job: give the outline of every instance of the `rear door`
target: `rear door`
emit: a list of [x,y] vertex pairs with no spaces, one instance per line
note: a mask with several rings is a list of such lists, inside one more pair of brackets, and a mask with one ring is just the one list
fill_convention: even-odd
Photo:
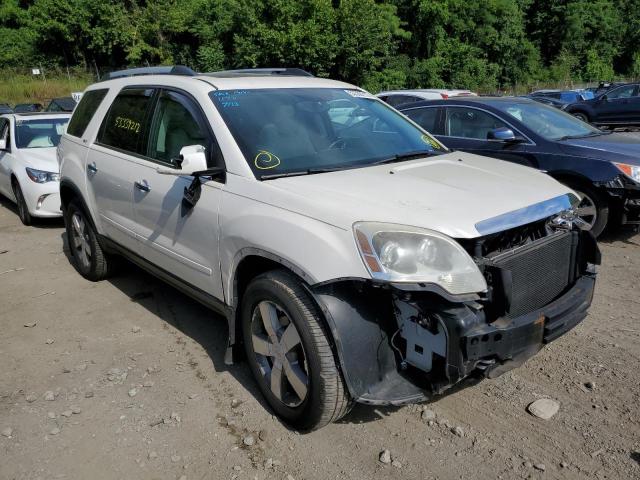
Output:
[[185,189],[193,183],[195,177],[160,174],[156,171],[159,166],[174,166],[184,146],[200,145],[206,148],[209,166],[223,166],[221,155],[212,132],[199,106],[187,93],[170,89],[160,91],[151,119],[148,136],[143,157],[131,167],[133,185],[133,203],[136,233],[140,239],[140,253],[145,259],[196,288],[223,300],[218,251],[219,230],[218,225],[218,213],[224,186],[223,182],[203,179],[200,200],[192,207],[183,201]]
[[[459,106],[447,106],[445,109],[443,135],[438,137],[447,147],[508,161],[532,167],[537,168],[537,163],[534,156],[527,152],[527,147],[534,144],[517,129],[491,112],[477,107]],[[520,143],[506,142],[488,139],[489,132],[498,128],[508,128],[512,130],[517,138],[523,139]]]
[[88,190],[93,193],[95,204],[104,234],[122,246],[137,253],[139,244],[136,239],[133,206],[133,197],[137,166],[142,156],[145,145],[145,134],[152,109],[155,88],[123,88],[115,98],[101,125],[95,144],[91,146],[87,161]]

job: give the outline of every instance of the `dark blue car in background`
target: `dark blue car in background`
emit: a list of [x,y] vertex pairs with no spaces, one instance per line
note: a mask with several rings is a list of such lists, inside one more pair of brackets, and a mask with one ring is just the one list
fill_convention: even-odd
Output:
[[626,126],[640,126],[640,84],[629,83],[615,86],[592,99],[579,102],[568,105],[565,110],[581,120],[591,123],[603,126],[615,127]]
[[545,171],[558,180],[576,191],[583,198],[577,212],[595,235],[599,236],[608,224],[629,224],[640,225],[640,138],[600,130],[558,109],[522,97],[468,97],[463,100],[455,99],[418,102],[396,108],[434,135],[449,148],[470,152],[521,164]]

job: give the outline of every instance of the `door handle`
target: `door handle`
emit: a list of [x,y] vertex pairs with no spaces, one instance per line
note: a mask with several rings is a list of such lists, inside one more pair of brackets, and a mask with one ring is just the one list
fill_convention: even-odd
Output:
[[98,170],[96,165],[95,162],[93,162],[87,165],[87,169],[88,173],[94,174],[97,173]]
[[146,193],[151,191],[150,187],[147,181],[146,180],[142,180],[140,181],[135,181],[134,184],[137,189]]

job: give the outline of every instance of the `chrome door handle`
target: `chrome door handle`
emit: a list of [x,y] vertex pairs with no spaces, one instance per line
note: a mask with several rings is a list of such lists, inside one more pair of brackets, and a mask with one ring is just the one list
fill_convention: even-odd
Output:
[[87,165],[87,171],[92,174],[93,174],[97,173],[98,170],[96,165],[95,162],[93,162]]
[[135,181],[134,184],[137,189],[146,193],[146,192],[150,192],[150,187],[147,181],[146,180],[143,180],[139,181]]

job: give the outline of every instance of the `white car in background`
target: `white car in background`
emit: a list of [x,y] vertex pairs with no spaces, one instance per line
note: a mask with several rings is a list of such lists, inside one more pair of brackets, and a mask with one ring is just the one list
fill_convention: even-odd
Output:
[[0,116],[0,193],[17,204],[19,216],[23,224],[30,225],[33,217],[60,217],[59,170],[56,154],[56,148],[62,135],[65,131],[71,115],[58,113],[26,113],[24,114],[7,114]]
[[441,100],[453,97],[477,96],[477,94],[469,90],[432,89],[415,89],[411,90],[399,90],[380,92],[376,96],[393,107],[425,100]]

